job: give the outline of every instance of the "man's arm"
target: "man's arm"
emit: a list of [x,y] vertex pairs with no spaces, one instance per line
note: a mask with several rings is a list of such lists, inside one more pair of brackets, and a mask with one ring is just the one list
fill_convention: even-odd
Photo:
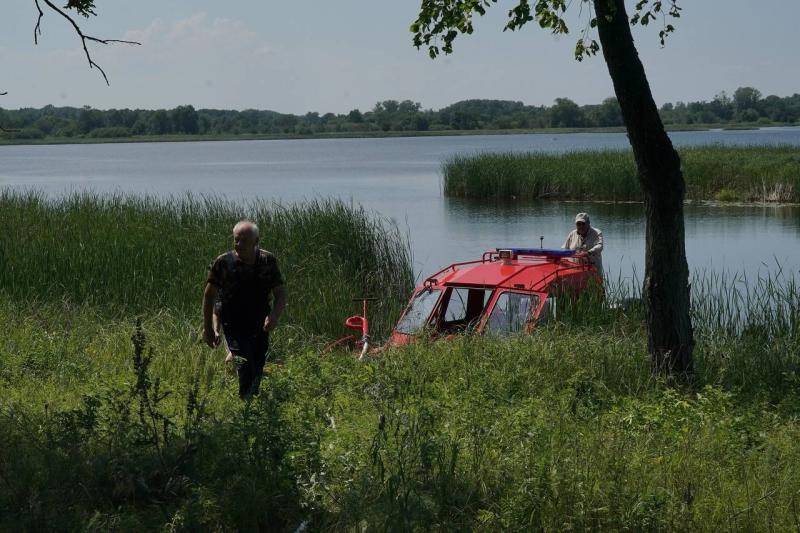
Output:
[[266,333],[270,332],[271,330],[275,328],[286,306],[288,298],[287,290],[285,285],[281,284],[274,288],[273,289],[273,307],[271,312],[265,320],[263,328]]
[[219,343],[219,337],[213,326],[213,315],[214,307],[218,290],[216,286],[208,282],[204,290],[202,307],[203,311],[203,336],[206,343],[212,348],[216,347]]
[[588,250],[588,253],[598,253],[602,251],[603,249],[603,239],[602,232],[599,230],[595,230],[597,234],[597,242],[592,248]]

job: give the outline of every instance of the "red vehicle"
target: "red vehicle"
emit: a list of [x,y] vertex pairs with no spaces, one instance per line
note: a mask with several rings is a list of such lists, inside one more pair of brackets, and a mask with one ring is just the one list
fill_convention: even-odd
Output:
[[[530,333],[537,322],[555,315],[557,294],[579,294],[591,285],[598,286],[603,282],[595,269],[587,260],[585,254],[567,250],[531,249],[509,248],[485,252],[479,260],[452,264],[427,278],[415,289],[410,301],[392,333],[387,345],[396,346],[408,344],[421,334],[447,337],[461,332],[486,333],[503,336],[518,333]],[[330,347],[354,340],[363,357],[369,348],[369,334],[366,316],[366,299],[359,299],[363,306],[363,314],[348,318],[345,324],[348,328],[361,331],[361,339],[351,336],[335,342]]]
[[601,282],[595,268],[589,264],[584,255],[566,250],[529,249],[510,248],[484,252],[480,260],[453,264],[430,276],[417,289],[388,341],[390,345],[406,345],[426,329],[437,335],[447,335],[468,331],[505,335],[517,333],[529,333],[537,322],[556,313],[555,294],[571,293],[575,294]]

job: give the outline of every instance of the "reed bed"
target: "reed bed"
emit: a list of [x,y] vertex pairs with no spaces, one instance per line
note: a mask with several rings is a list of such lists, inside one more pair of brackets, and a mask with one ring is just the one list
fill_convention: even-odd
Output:
[[[618,201],[640,201],[642,197],[631,151],[602,150],[559,154],[543,153],[483,153],[472,155],[455,155],[442,164],[444,194],[448,196],[482,199],[568,199]],[[699,146],[679,149],[689,200],[796,203],[800,202],[800,156],[795,146],[747,146],[737,147],[715,146]]]
[[778,264],[775,270],[752,274],[711,271],[696,273],[692,280],[693,319],[697,338],[702,340],[702,356],[698,358],[698,373],[717,383],[758,394],[778,402],[787,391],[797,386],[800,369],[800,292],[794,272],[782,269]]
[[[694,379],[699,383],[724,387],[779,402],[786,394],[796,388],[800,374],[800,290],[795,272],[778,265],[753,274],[705,269],[697,269],[690,275],[691,297],[691,313],[696,343]],[[606,280],[604,291],[587,291],[575,299],[559,297],[557,318],[550,321],[567,328],[596,328],[615,332],[621,338],[631,340],[645,338],[644,313],[640,282],[635,279]]]
[[95,307],[114,317],[169,311],[199,318],[201,297],[210,261],[232,247],[231,227],[243,217],[258,222],[262,233],[262,247],[276,253],[291,295],[284,323],[313,335],[332,336],[342,332],[342,319],[356,309],[350,298],[361,296],[379,297],[372,321],[377,333],[385,333],[400,311],[413,282],[409,243],[391,221],[383,220],[358,207],[330,199],[290,207],[256,200],[243,206],[221,198],[187,196],[164,199],[118,195],[75,194],[62,199],[47,199],[39,193],[0,192],[0,218],[4,225],[0,238],[0,294],[19,303],[58,302]]

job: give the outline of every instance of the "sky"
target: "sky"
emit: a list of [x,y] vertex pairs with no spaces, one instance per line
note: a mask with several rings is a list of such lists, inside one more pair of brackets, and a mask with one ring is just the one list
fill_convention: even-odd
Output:
[[[517,100],[529,105],[552,105],[555,98],[567,97],[581,104],[599,103],[614,92],[601,55],[579,63],[572,58],[577,31],[557,38],[533,23],[517,32],[502,32],[507,10],[516,3],[502,0],[477,21],[475,34],[457,38],[454,53],[431,61],[425,50],[414,49],[409,28],[420,6],[417,0],[314,0],[302,2],[267,0],[97,0],[97,17],[78,21],[89,36],[140,41],[142,46],[89,44],[94,60],[103,67],[111,83],[108,87],[97,70],[89,68],[78,37],[58,14],[46,11],[38,46],[32,41],[37,12],[33,0],[6,0],[0,25],[0,93],[0,108],[88,105],[97,108],[169,108],[190,103],[197,108],[264,109],[297,114],[369,110],[379,101],[390,99],[418,101],[424,109],[438,109],[460,100],[477,98]],[[677,28],[663,49],[658,41],[658,24],[633,33],[657,103],[711,99],[722,90],[730,94],[739,86],[753,86],[766,95],[786,96],[800,92],[800,59],[796,50],[800,0],[681,0],[682,17],[674,23]],[[569,20],[574,31],[588,23],[587,8],[578,0],[572,0]]]

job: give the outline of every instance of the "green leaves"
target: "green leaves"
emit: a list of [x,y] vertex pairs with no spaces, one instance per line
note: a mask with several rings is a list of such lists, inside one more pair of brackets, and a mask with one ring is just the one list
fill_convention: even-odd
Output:
[[[422,0],[418,17],[408,28],[413,35],[413,45],[418,48],[426,46],[430,57],[435,58],[442,52],[449,55],[453,50],[453,43],[460,34],[472,34],[474,30],[472,19],[475,14],[483,16],[489,8],[499,0]],[[540,28],[549,30],[556,35],[569,34],[569,28],[563,16],[569,5],[566,0],[517,0],[516,5],[507,11],[508,19],[502,31],[516,31],[531,22],[537,22]],[[664,23],[658,34],[662,47],[667,36],[674,31],[675,27],[665,22],[668,17],[679,18],[681,9],[677,4],[677,0],[639,0],[634,6],[635,12],[629,21],[631,25],[648,26],[659,15]],[[599,44],[588,33],[596,29],[599,22],[597,18],[591,17],[575,48],[575,59],[581,61],[584,57],[596,55],[599,50]],[[592,4],[594,0],[582,0],[581,4]]]
[[[441,51],[447,54],[452,53],[454,40],[461,34],[471,34],[474,30],[472,19],[475,14],[483,16],[491,5],[497,3],[497,0],[423,0],[418,17],[410,26],[410,31],[414,34],[413,43],[416,48],[427,47],[431,58],[437,57]],[[561,16],[567,9],[567,0],[537,0],[532,6],[530,0],[519,0],[518,4],[508,11],[508,21],[503,29],[514,31],[535,20],[542,28],[550,29],[554,34],[566,34],[569,30],[565,21]]]
[[74,10],[79,14],[87,18],[91,15],[96,16],[95,8],[94,4],[94,0],[68,0],[67,4],[64,7],[64,9],[70,9]]
[[530,5],[527,0],[521,0],[517,6],[508,12],[509,21],[504,29],[516,30],[531,21],[536,20],[541,28],[550,29],[555,34],[564,34],[568,33],[568,28],[565,21],[561,18],[560,14],[566,10],[566,3],[562,0],[537,0],[534,10],[534,14],[531,15]]
[[588,41],[585,36],[577,41],[575,48],[575,59],[580,62],[587,56],[594,56],[600,51],[600,47],[596,40],[592,39]]
[[[413,43],[416,48],[427,46],[430,57],[435,59],[442,50],[447,54],[452,53],[452,41],[461,33],[471,34],[473,30],[472,23],[473,13],[484,14],[486,9],[491,3],[487,0],[423,0],[417,20],[412,23],[410,30],[414,35]],[[439,46],[438,42],[443,42],[443,46]],[[498,0],[490,0],[494,3]]]
[[677,0],[668,0],[668,6],[665,12],[664,7],[664,0],[640,0],[635,5],[635,13],[630,19],[630,24],[633,26],[638,24],[642,26],[646,26],[655,19],[659,14],[663,23],[662,28],[659,32],[660,45],[664,47],[667,36],[675,30],[674,26],[666,22],[667,18],[679,18],[681,9],[677,4]]

